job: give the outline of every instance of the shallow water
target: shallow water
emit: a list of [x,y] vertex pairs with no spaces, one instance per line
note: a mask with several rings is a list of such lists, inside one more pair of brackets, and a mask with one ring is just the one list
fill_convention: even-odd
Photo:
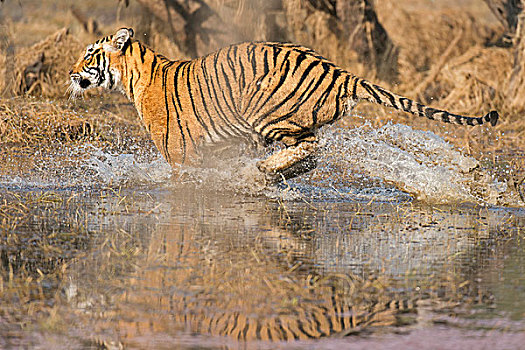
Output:
[[[497,335],[510,344],[520,344],[525,330],[525,255],[523,231],[525,214],[522,210],[436,207],[414,204],[371,203],[323,201],[304,202],[278,201],[189,188],[175,190],[111,191],[81,195],[67,191],[52,195],[52,200],[36,201],[34,194],[25,193],[22,202],[30,204],[30,214],[10,233],[20,237],[18,244],[2,242],[4,301],[12,308],[3,307],[2,322],[10,325],[8,334],[0,334],[4,347],[30,346],[89,347],[97,343],[122,344],[130,348],[171,348],[174,344],[189,348],[245,347],[271,348],[277,345],[257,339],[289,340],[313,337],[322,339],[297,341],[287,344],[296,348],[318,348],[386,346],[384,342],[410,343],[419,337],[430,337],[427,348],[440,343],[435,335],[453,336],[461,344],[473,337],[482,341]],[[41,245],[43,239],[57,251]],[[28,276],[35,280],[27,284]]]
[[490,206],[489,192],[473,191],[470,171],[477,161],[463,155],[436,136],[401,126],[388,125],[380,130],[326,131],[318,169],[302,177],[269,189],[260,183],[253,158],[242,156],[219,168],[184,169],[176,176],[150,145],[109,150],[95,144],[65,145],[12,150],[0,174],[0,277],[0,347],[65,348],[174,348],[193,349],[240,348],[458,348],[519,348],[525,339],[525,285],[524,208]]

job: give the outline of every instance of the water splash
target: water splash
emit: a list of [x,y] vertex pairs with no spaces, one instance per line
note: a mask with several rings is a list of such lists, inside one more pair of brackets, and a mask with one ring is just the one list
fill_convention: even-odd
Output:
[[123,185],[130,184],[134,185],[141,184],[160,184],[170,182],[173,173],[171,167],[162,157],[158,156],[151,159],[142,160],[134,154],[114,154],[95,148],[85,167],[93,171],[95,175],[103,184],[110,185]]
[[152,146],[109,150],[89,144],[66,146],[45,155],[35,155],[34,168],[19,174],[0,175],[0,187],[32,188],[36,187],[56,189],[79,187],[97,188],[111,186],[137,187],[144,186],[176,188],[182,186],[208,187],[217,191],[227,191],[241,194],[288,200],[324,200],[405,201],[413,198],[434,203],[448,203],[467,202],[485,204],[506,204],[517,205],[519,200],[502,202],[502,197],[507,191],[507,184],[496,181],[486,174],[479,176],[478,163],[474,158],[464,155],[440,137],[430,132],[415,130],[408,125],[388,124],[378,129],[366,126],[349,130],[334,126],[323,129],[320,133],[320,145],[317,168],[310,173],[274,186],[266,186],[264,175],[257,169],[256,162],[268,155],[246,155],[215,161],[213,165],[202,168],[182,167],[174,171]]
[[211,186],[243,193],[287,200],[347,200],[404,201],[414,198],[431,203],[444,204],[467,202],[471,203],[497,205],[520,205],[518,197],[509,196],[506,184],[479,170],[479,161],[466,155],[439,136],[431,132],[416,130],[409,126],[396,124],[388,124],[378,129],[372,128],[368,125],[350,130],[335,126],[324,129],[319,135],[320,147],[318,154],[318,166],[314,171],[276,186],[264,186],[264,178],[255,165],[258,159],[248,158],[239,158],[232,161],[222,162],[221,168],[197,169],[184,168],[191,177],[197,178],[200,185]]
[[357,128],[352,130],[344,130],[332,128],[325,132],[322,153],[323,162],[334,164],[336,169],[351,169],[350,172],[358,172],[370,177],[379,179],[413,195],[418,199],[426,201],[442,203],[466,201],[477,202],[478,198],[471,193],[469,184],[472,180],[471,171],[479,165],[475,159],[464,155],[444,140],[433,133],[415,130],[408,126],[396,124],[388,124],[376,130],[366,127]]

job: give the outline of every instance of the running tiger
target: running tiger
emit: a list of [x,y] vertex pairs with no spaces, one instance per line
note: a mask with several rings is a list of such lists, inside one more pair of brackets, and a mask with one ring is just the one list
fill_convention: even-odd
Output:
[[292,44],[268,42],[250,42],[233,45],[203,57],[188,61],[172,61],[150,49],[139,41],[132,40],[133,32],[132,28],[121,28],[115,34],[103,38],[88,46],[84,54],[70,71],[72,97],[76,97],[86,89],[97,87],[123,91],[134,104],[156,146],[173,168],[185,164],[198,165],[202,158],[202,149],[232,139],[240,139],[256,145],[266,145],[274,141],[282,141],[286,147],[257,163],[258,169],[272,178],[291,177],[312,169],[317,143],[316,130],[348,113],[360,101],[365,100],[438,121],[463,125],[479,125],[489,122],[494,126],[498,119],[498,112],[492,111],[482,117],[468,117],[429,107],[393,93],[343,70],[310,49]]

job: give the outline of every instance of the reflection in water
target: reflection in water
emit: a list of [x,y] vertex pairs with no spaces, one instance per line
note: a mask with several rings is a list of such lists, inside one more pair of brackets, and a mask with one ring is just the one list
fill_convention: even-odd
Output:
[[[495,284],[486,282],[485,276],[503,265],[510,248],[502,242],[516,239],[516,230],[525,218],[520,212],[479,209],[444,209],[391,204],[270,202],[259,198],[231,197],[226,194],[182,190],[175,192],[119,195],[115,198],[108,197],[102,204],[89,203],[86,222],[90,229],[99,231],[88,253],[70,263],[62,283],[62,295],[58,297],[59,313],[69,325],[68,333],[85,340],[96,339],[107,344],[122,344],[132,347],[143,347],[155,341],[156,347],[185,341],[191,344],[203,344],[198,336],[214,336],[212,344],[229,344],[225,339],[291,340],[357,334],[382,326],[429,327],[442,310],[453,310],[457,316],[477,303],[485,313],[493,309]],[[525,296],[522,290],[520,295],[506,296],[505,302],[516,303]],[[511,277],[523,281],[523,263]],[[523,314],[523,307],[516,312]]]

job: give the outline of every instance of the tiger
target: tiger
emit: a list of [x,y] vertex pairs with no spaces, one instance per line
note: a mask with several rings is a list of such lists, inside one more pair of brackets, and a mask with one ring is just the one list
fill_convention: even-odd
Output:
[[230,140],[239,140],[263,149],[273,142],[281,142],[282,146],[256,164],[259,170],[270,179],[291,178],[311,170],[316,167],[315,158],[318,147],[317,133],[319,128],[349,114],[358,102],[367,101],[389,107],[418,116],[447,123],[473,126],[488,123],[495,127],[499,117],[498,112],[493,110],[481,117],[468,117],[427,106],[389,91],[337,66],[311,49],[290,43],[266,42],[246,42],[232,45],[202,57],[189,60],[171,60],[153,50],[138,40],[133,39],[133,28],[119,28],[115,34],[104,37],[89,45],[70,71],[70,97],[75,98],[88,89],[99,87],[123,92],[134,105],[154,144],[173,169],[185,165],[202,165],[203,149]]

